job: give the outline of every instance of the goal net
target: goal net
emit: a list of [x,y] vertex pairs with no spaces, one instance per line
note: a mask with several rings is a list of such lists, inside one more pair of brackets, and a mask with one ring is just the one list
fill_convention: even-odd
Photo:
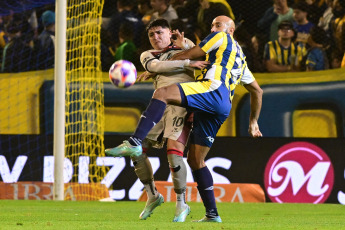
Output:
[[[18,5],[5,2],[7,11],[1,10],[0,14],[4,27],[0,29],[0,36],[6,40],[4,46],[0,44],[2,71],[0,75],[0,136],[0,194],[6,194],[6,199],[52,199],[52,184],[54,180],[53,136],[54,130],[54,67],[47,62],[54,59],[49,50],[40,43],[40,35],[55,22],[55,1],[49,0],[42,1],[17,1]],[[100,32],[102,20],[103,1],[67,0],[67,7],[66,76],[56,76],[66,78],[65,117],[65,155],[64,166],[65,200],[97,200],[110,196],[103,181],[106,169],[102,160],[104,156],[104,108],[103,87],[100,54]],[[55,40],[53,32],[46,38],[54,44]],[[5,30],[6,34],[1,33]]]

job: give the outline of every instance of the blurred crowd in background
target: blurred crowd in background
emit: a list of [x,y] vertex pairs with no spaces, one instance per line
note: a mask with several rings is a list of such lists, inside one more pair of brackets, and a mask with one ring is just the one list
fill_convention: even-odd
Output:
[[[251,0],[119,0],[105,0],[102,15],[101,40],[101,55],[102,71],[108,71],[113,62],[123,59],[133,62],[139,71],[143,70],[139,60],[141,52],[152,49],[145,28],[149,22],[157,18],[164,18],[169,21],[172,29],[177,29],[184,32],[185,36],[197,44],[207,36],[210,32],[212,20],[217,16],[225,15],[235,20],[236,28],[234,37],[241,46],[245,54],[248,65],[252,72],[287,72],[324,70],[345,67],[345,0],[275,0],[269,1]],[[54,4],[49,4],[19,13],[10,12],[6,15],[0,15],[0,55],[1,72],[19,72],[54,68],[55,21]]]

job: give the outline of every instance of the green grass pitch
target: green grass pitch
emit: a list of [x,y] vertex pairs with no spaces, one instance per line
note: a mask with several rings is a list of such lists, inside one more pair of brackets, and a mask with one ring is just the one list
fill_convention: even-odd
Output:
[[204,208],[202,203],[189,203],[192,211],[184,223],[172,223],[175,207],[175,203],[165,203],[158,207],[152,215],[146,220],[139,220],[138,217],[145,204],[144,202],[127,202],[123,201],[115,202],[98,202],[46,201],[26,201],[0,200],[0,229],[62,229],[66,230],[71,229],[123,229],[127,230],[136,229],[148,229],[152,230],[167,229],[177,230],[188,229],[193,229],[198,230],[205,229],[209,230],[218,229],[272,229],[276,230],[285,229],[345,229],[345,206],[338,204],[288,204],[266,203],[218,203],[218,210],[224,223],[196,223],[190,221],[202,218],[204,214]]

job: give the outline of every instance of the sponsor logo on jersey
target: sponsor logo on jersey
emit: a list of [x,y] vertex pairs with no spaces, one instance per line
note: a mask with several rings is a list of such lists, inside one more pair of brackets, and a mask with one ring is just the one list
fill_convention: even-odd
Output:
[[212,143],[214,142],[214,138],[210,136],[206,137],[208,140],[209,141]]

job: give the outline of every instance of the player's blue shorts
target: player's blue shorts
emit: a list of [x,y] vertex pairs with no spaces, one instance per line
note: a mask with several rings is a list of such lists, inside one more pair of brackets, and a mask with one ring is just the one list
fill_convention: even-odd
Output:
[[193,129],[190,137],[191,143],[211,147],[213,142],[220,127],[229,115],[231,108],[231,103],[229,95],[229,91],[223,83],[219,81],[210,80],[206,79],[201,81],[181,83],[177,84],[180,90],[182,101],[182,106],[187,108],[188,111],[194,111],[193,124]]

